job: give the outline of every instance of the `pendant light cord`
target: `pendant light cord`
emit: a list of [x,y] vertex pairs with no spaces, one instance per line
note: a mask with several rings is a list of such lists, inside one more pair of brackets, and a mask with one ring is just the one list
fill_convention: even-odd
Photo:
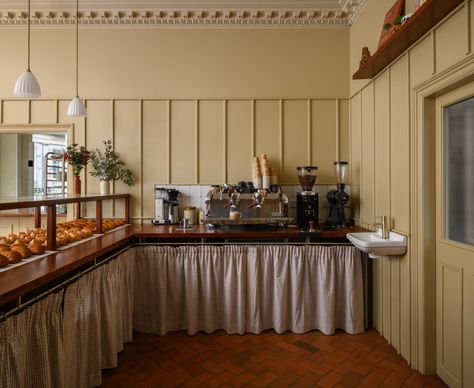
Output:
[[27,31],[28,49],[28,54],[27,58],[28,64],[27,70],[30,71],[30,22],[31,4],[31,0],[28,0],[28,27]]
[[76,97],[78,97],[78,62],[79,46],[78,27],[78,20],[79,16],[78,9],[78,4],[79,0],[76,0]]

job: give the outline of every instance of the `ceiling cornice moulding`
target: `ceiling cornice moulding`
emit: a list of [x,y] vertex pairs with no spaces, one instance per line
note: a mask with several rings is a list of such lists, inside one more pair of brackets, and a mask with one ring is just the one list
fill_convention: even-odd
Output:
[[[296,5],[311,6],[312,0],[296,0],[292,2],[272,1],[265,4],[274,8],[258,9],[251,6],[255,2],[242,0],[233,2],[219,3],[219,8],[204,8],[203,5],[212,5],[212,1],[204,3],[180,2],[164,0],[160,0],[160,8],[152,7],[152,2],[145,2],[117,1],[115,5],[125,6],[120,9],[110,8],[106,9],[105,5],[111,5],[109,1],[82,1],[83,5],[79,15],[81,25],[95,27],[158,27],[167,28],[190,27],[202,27],[206,28],[219,27],[237,28],[242,27],[280,27],[301,28],[330,27],[347,27],[351,25],[368,0],[334,0],[325,2],[320,1],[316,7],[295,8]],[[31,22],[33,27],[66,27],[75,25],[75,11],[72,7],[75,2],[64,0],[57,4],[50,0],[48,8],[40,8],[41,5],[46,6],[48,2],[37,3],[32,9]],[[27,11],[6,1],[0,0],[0,28],[24,28],[27,24]],[[200,5],[194,8],[185,8],[192,5]],[[249,4],[246,9],[241,6]]]

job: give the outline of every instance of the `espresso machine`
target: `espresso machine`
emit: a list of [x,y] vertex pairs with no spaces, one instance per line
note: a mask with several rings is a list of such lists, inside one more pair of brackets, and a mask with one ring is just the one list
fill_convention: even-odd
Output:
[[336,161],[334,164],[334,174],[337,184],[337,190],[332,190],[328,192],[327,197],[330,207],[329,216],[326,222],[327,225],[334,228],[347,225],[345,218],[344,206],[350,201],[350,197],[344,190],[347,177],[348,167],[348,162],[342,161]]
[[297,224],[300,229],[312,229],[316,226],[318,226],[318,194],[313,190],[316,180],[318,167],[312,166],[299,166],[297,168],[299,184],[301,184],[303,191],[297,194]]
[[151,222],[154,224],[179,224],[179,202],[178,197],[180,193],[178,190],[166,188],[155,186],[155,219]]

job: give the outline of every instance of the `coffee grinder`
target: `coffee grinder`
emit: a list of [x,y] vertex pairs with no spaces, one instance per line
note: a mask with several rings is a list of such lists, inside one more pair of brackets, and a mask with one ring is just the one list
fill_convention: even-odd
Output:
[[314,192],[313,188],[315,184],[317,175],[316,172],[319,167],[311,166],[301,166],[297,167],[299,184],[301,184],[303,191],[297,194],[297,225],[302,229],[310,229],[314,226],[318,226],[318,193]]
[[348,162],[342,161],[336,161],[334,164],[334,173],[337,184],[337,190],[332,190],[328,192],[327,197],[330,207],[329,216],[326,222],[328,226],[335,228],[342,226],[346,226],[346,223],[344,209],[345,205],[349,202],[350,196],[344,191],[348,168]]

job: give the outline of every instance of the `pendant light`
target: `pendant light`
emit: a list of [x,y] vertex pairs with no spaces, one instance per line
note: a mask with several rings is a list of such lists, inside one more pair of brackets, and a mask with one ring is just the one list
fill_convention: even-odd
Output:
[[78,31],[79,19],[78,4],[79,0],[76,0],[76,95],[71,101],[68,107],[67,116],[83,117],[87,116],[87,111],[85,106],[83,102],[78,95],[78,64],[79,42]]
[[27,71],[21,74],[16,83],[14,89],[14,94],[17,96],[28,98],[28,99],[41,97],[41,90],[38,82],[36,78],[33,74],[30,69],[30,12],[31,14],[30,0],[28,0],[28,66]]

